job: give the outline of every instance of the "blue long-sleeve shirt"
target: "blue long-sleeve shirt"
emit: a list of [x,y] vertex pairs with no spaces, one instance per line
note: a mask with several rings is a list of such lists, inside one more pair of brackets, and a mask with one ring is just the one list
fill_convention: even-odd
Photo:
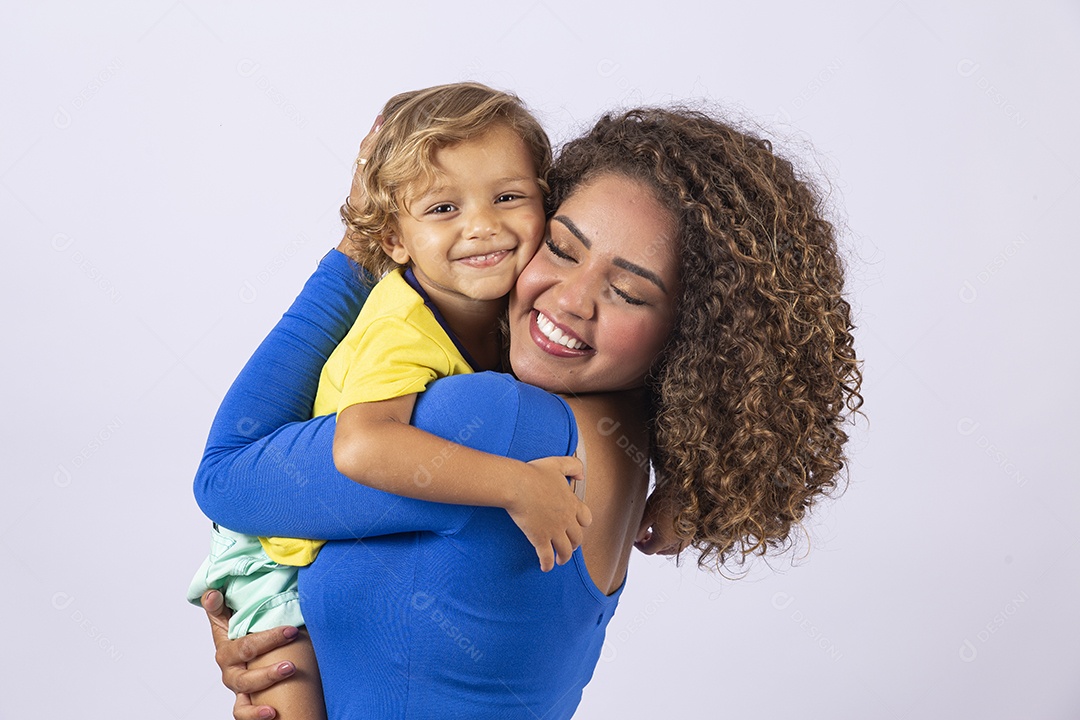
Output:
[[[300,571],[301,604],[318,656],[330,718],[570,718],[599,657],[604,635],[621,591],[606,597],[590,579],[579,549],[569,564],[542,574],[530,544],[502,509],[447,505],[397,497],[359,485],[339,474],[332,462],[333,415],[308,420],[321,365],[356,317],[363,300],[363,290],[344,255],[332,251],[229,389],[215,420],[195,484],[197,501],[210,518],[241,533],[330,539],[313,565]],[[420,428],[470,447],[523,460],[571,453],[576,445],[576,425],[567,404],[557,397],[494,372],[441,379],[419,397],[412,421]],[[440,462],[437,458],[417,458],[418,465]]]

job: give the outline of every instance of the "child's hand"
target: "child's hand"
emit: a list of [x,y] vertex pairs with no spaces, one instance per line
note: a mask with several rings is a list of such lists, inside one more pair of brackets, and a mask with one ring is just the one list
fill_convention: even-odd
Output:
[[517,492],[507,509],[511,517],[535,548],[544,572],[551,570],[556,562],[562,565],[569,561],[575,549],[580,546],[583,536],[583,529],[592,523],[591,511],[571,490],[567,478],[583,480],[583,464],[575,457],[546,457],[527,463],[527,472],[515,485]]

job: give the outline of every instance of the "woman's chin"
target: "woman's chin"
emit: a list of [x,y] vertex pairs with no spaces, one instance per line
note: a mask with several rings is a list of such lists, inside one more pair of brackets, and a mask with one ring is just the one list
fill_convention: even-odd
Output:
[[565,380],[554,373],[541,368],[537,368],[528,363],[521,368],[513,366],[514,375],[520,381],[553,393],[568,393]]
[[564,394],[570,392],[571,383],[574,379],[573,373],[568,373],[565,368],[561,368],[548,362],[544,362],[538,357],[515,357],[515,353],[511,350],[510,360],[514,375],[519,380],[549,392]]

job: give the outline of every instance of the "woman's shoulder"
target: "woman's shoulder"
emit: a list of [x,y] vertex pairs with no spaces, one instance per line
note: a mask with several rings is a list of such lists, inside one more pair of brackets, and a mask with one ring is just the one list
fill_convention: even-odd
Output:
[[572,454],[578,443],[577,427],[572,410],[565,400],[548,392],[517,380],[510,375],[490,371],[445,377],[433,382],[419,398],[414,413],[414,424],[422,425],[425,420],[444,426],[446,418],[452,418],[461,437],[448,437],[461,443],[473,436],[499,437],[495,449],[479,448],[485,451],[521,459],[534,459],[547,456]]
[[647,401],[639,393],[599,393],[565,398],[569,408],[576,418],[582,437],[594,440],[601,452],[624,457],[629,449],[633,455],[643,454],[646,473],[648,464]]
[[508,374],[492,371],[481,372],[449,376],[435,382],[431,388],[440,388],[439,392],[448,399],[461,400],[466,399],[470,404],[477,405],[487,403],[503,406],[507,411],[545,413],[573,418],[573,412],[567,402],[555,394],[520,381]]

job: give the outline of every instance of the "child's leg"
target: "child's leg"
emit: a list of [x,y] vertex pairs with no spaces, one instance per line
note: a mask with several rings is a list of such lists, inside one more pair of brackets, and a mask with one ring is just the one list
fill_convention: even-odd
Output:
[[326,714],[324,698],[316,659],[310,639],[306,630],[302,628],[297,639],[285,646],[257,658],[248,665],[252,668],[273,666],[287,660],[293,663],[296,669],[294,674],[263,691],[251,695],[252,704],[270,706],[277,709],[277,720],[325,720]]
[[292,676],[259,693],[251,694],[254,704],[275,707],[280,720],[323,720],[326,716],[320,676],[310,638],[304,629],[297,584],[297,568],[274,563],[266,554],[257,538],[234,532],[214,525],[211,553],[192,581],[187,598],[197,605],[206,589],[222,590],[227,606],[232,610],[229,625],[229,638],[234,639],[252,632],[287,625],[301,628],[300,635],[288,645],[256,658],[248,665],[253,668],[273,666],[287,660],[295,665],[296,671]]

